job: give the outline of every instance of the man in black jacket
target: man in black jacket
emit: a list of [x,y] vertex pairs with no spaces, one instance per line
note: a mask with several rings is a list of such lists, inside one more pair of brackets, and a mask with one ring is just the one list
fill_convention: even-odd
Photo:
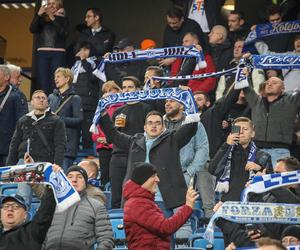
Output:
[[81,100],[80,96],[76,95],[72,87],[73,75],[71,70],[67,68],[63,68],[59,67],[55,72],[55,82],[57,89],[54,90],[52,94],[50,94],[48,98],[50,109],[56,114],[61,117],[65,124],[66,130],[66,134],[67,144],[66,151],[64,157],[63,169],[66,171],[68,167],[72,165],[76,158],[79,144],[80,131],[81,127],[81,123],[83,119],[83,112],[82,107]]
[[[31,221],[25,222],[27,215],[27,209],[24,198],[18,195],[12,195],[4,197],[1,201],[1,220],[3,227],[1,230],[0,241],[0,250],[17,250],[21,249],[40,250],[49,228],[53,217],[56,205],[52,190],[47,187],[42,199],[41,204],[37,212]],[[52,165],[55,172],[60,168],[56,165]]]
[[4,166],[5,164],[9,149],[9,145],[17,122],[20,117],[25,114],[23,109],[21,100],[16,90],[9,84],[10,72],[6,65],[0,65],[0,129],[0,139],[1,137],[0,144],[0,166]]
[[147,114],[144,127],[144,133],[138,133],[132,136],[127,135],[118,131],[113,125],[108,115],[104,113],[100,121],[100,125],[109,140],[119,147],[128,152],[127,171],[125,181],[131,178],[136,162],[144,162],[153,164],[157,166],[157,171],[160,181],[158,185],[160,192],[159,202],[162,197],[166,209],[171,209],[179,206],[185,203],[186,185],[185,180],[181,169],[179,152],[182,147],[187,144],[197,131],[197,124],[196,122],[184,125],[177,130],[170,131],[165,129],[162,115],[156,111],[152,111]]

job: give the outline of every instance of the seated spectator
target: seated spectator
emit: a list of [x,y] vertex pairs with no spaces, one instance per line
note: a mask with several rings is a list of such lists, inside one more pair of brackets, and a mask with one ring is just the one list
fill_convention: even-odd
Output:
[[[208,53],[204,51],[204,59],[207,64],[207,68],[201,68],[197,65],[196,58],[177,58],[171,66],[171,76],[180,75],[178,76],[190,75],[201,74],[215,72],[215,66],[213,62],[212,57]],[[180,82],[180,84],[188,86],[193,91],[202,91],[208,93],[214,90],[216,82],[216,78],[210,77],[211,78],[197,79],[192,79],[187,82]],[[186,33],[182,41],[182,45],[187,46],[198,45],[199,50],[203,44],[199,44],[199,40],[196,34],[192,33]],[[179,81],[174,81],[171,85],[178,86]]]
[[282,232],[281,239],[282,244],[286,247],[291,246],[295,246],[300,245],[300,225],[292,225],[287,227],[286,227],[284,231]]
[[55,82],[57,89],[54,90],[52,94],[50,94],[48,98],[50,110],[60,117],[64,122],[66,129],[66,151],[64,155],[64,161],[62,166],[65,172],[68,167],[72,165],[76,158],[79,145],[81,123],[83,119],[83,113],[81,100],[80,96],[76,95],[74,89],[72,88],[73,74],[71,70],[67,68],[59,67],[55,72]]
[[164,250],[170,249],[170,238],[171,234],[178,230],[188,219],[192,213],[195,202],[198,196],[195,190],[190,187],[187,192],[185,205],[181,206],[175,214],[169,218],[166,218],[160,208],[155,204],[154,199],[155,194],[159,180],[155,167],[149,163],[137,163],[131,177],[124,186],[124,190],[123,195],[126,200],[124,208],[124,222],[127,240],[129,249],[136,249],[151,250],[155,249]]
[[232,11],[231,10],[227,20],[228,22],[229,35],[229,39],[233,45],[237,39],[238,38],[246,39],[247,36],[250,31],[249,27],[246,24],[244,16],[242,12],[239,12],[235,10]]
[[[105,72],[107,79],[108,80],[112,80],[116,82],[120,86],[121,83],[123,78],[129,76],[133,76],[139,79],[140,83],[144,81],[144,76],[146,69],[148,65],[147,61],[143,60],[139,60],[137,61],[132,61],[116,63],[107,63],[105,67]],[[117,52],[131,52],[135,50],[134,45],[130,39],[128,38],[122,38],[113,49]]]
[[233,47],[232,44],[228,38],[228,32],[226,28],[221,25],[217,25],[212,28],[212,29],[208,36],[209,38],[209,45],[210,45],[209,49],[211,56],[212,54],[213,61],[216,67],[216,71],[219,71],[225,68],[229,63],[232,58]]
[[[92,139],[96,145],[96,149],[98,154],[99,160],[101,166],[100,170],[101,174],[100,178],[101,180],[101,185],[104,186],[109,182],[109,168],[112,152],[113,145],[112,144],[107,142],[105,135],[101,129],[99,125],[97,125],[98,133],[93,133],[92,135]],[[102,89],[103,94],[103,98],[106,97],[111,94],[119,93],[121,92],[121,88],[113,81],[107,81],[107,82],[103,84]],[[124,103],[116,103],[118,104],[111,105],[106,109],[111,118],[116,109],[124,105]]]
[[[2,226],[0,239],[1,249],[10,250],[21,249],[40,250],[49,228],[55,211],[56,203],[51,189],[47,187],[43,197],[39,208],[31,221],[26,221],[27,215],[27,208],[26,203],[23,197],[17,194],[5,196],[1,199],[1,220]],[[56,165],[52,165],[53,171],[57,172],[61,169]]]
[[62,212],[54,214],[53,220],[48,232],[42,249],[45,250],[70,249],[75,250],[89,249],[96,243],[98,244],[96,249],[109,250],[113,249],[113,236],[112,229],[107,212],[102,202],[93,198],[87,196],[86,191],[88,183],[88,179],[87,172],[79,166],[73,165],[67,170],[66,175],[74,188],[79,193],[81,200],[66,210]]
[[[283,81],[284,79],[285,87],[285,92],[291,92],[298,89],[300,86],[299,82],[300,74],[300,69],[295,68],[293,69],[282,69]],[[292,51],[287,51],[283,53],[277,53],[275,52],[270,50],[268,45],[264,42],[262,40],[255,42],[255,46],[259,54],[274,54],[272,55],[279,54],[299,55],[300,51],[300,34],[297,34],[294,39],[294,50]]]
[[95,199],[100,200],[104,205],[106,201],[106,198],[104,194],[101,190],[100,188],[101,184],[99,177],[99,167],[97,163],[95,161],[91,160],[84,160],[77,164],[85,170],[86,170],[88,177],[88,183],[86,191],[87,195]]

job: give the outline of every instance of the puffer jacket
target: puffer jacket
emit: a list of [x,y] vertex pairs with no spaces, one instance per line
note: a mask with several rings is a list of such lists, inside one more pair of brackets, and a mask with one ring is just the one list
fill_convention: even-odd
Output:
[[97,241],[97,249],[108,250],[113,248],[113,236],[112,229],[107,212],[103,204],[98,200],[88,197],[85,192],[81,194],[81,200],[63,212],[55,213],[53,220],[42,249],[45,250],[89,250],[93,244]]
[[163,213],[154,201],[154,194],[132,181],[130,180],[124,185],[123,196],[127,200],[124,207],[124,222],[127,240],[128,240],[128,248],[132,250],[165,250],[170,249],[170,235],[176,231],[185,223],[192,213],[192,208],[186,205],[181,206],[177,212],[171,218],[165,218]]

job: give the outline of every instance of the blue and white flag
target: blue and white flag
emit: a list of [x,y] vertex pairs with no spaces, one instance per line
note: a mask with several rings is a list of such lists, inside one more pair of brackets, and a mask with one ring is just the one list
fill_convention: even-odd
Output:
[[103,59],[99,64],[96,70],[92,73],[104,81],[106,81],[106,77],[104,72],[105,64],[108,63],[119,63],[131,61],[142,60],[156,59],[163,58],[167,58],[174,57],[179,58],[196,57],[197,61],[198,68],[205,68],[207,65],[205,61],[203,52],[198,50],[195,46],[179,46],[175,47],[159,48],[154,49],[144,50],[137,50],[130,52],[118,52],[109,54],[108,57]]
[[241,195],[241,201],[243,202],[247,202],[248,200],[248,194],[251,193],[262,193],[266,192],[275,188],[281,187],[289,185],[300,184],[300,170],[296,171],[294,171],[279,173],[270,174],[259,176],[255,176],[252,180],[250,184],[244,189]]
[[132,92],[113,94],[105,98],[100,99],[93,119],[93,123],[90,129],[90,132],[97,133],[97,128],[96,126],[99,121],[101,117],[101,113],[110,105],[118,103],[122,103],[140,101],[156,100],[169,99],[173,99],[177,101],[182,103],[185,107],[185,114],[194,114],[198,112],[198,109],[193,96],[192,92],[189,90],[183,90],[179,88],[162,88],[160,89],[155,89]]
[[222,218],[229,221],[236,223],[244,224],[251,223],[269,223],[292,224],[300,224],[300,206],[297,204],[268,203],[264,203],[248,202],[250,203],[232,202],[228,201],[223,203],[221,207],[217,210],[211,218],[209,223],[203,236],[203,238],[207,240],[212,244],[214,240],[214,232],[215,222],[218,218]]
[[250,44],[261,38],[280,34],[299,33],[300,31],[300,20],[295,20],[297,21],[292,21],[276,23],[272,23],[260,24],[256,25],[256,26],[255,30],[251,31],[248,35],[245,41],[245,46]]
[[296,55],[282,54],[280,55],[252,55],[250,58],[250,63],[254,68],[267,69],[287,69],[300,68],[300,55],[298,56]]
[[65,175],[62,171],[55,173],[52,169],[52,163],[39,162],[41,163],[34,163],[19,165],[12,166],[0,167],[0,184],[15,183],[25,182],[26,183],[31,183],[50,184],[54,192],[54,196],[57,204],[56,209],[57,212],[61,212],[65,210],[77,202],[80,201],[80,197],[78,193],[71,184]]

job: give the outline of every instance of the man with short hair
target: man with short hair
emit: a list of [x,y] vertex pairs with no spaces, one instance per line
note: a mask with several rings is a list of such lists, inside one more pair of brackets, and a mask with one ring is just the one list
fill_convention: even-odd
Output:
[[112,32],[107,28],[102,25],[103,20],[103,16],[99,8],[89,8],[86,12],[85,20],[87,27],[87,29],[82,32],[81,33],[78,40],[77,46],[75,46],[75,50],[78,51],[78,47],[80,43],[84,41],[87,42],[91,43],[95,48],[96,49],[95,54],[89,56],[102,56],[106,53],[112,51],[113,46],[115,39],[115,34]]
[[42,249],[45,250],[70,249],[75,250],[90,249],[97,242],[97,250],[109,250],[113,249],[113,234],[112,229],[107,212],[104,205],[98,200],[87,196],[86,191],[88,183],[88,176],[86,171],[79,166],[73,165],[67,170],[66,175],[72,185],[79,194],[81,198],[79,202],[73,205],[63,212],[55,213],[45,241]]
[[21,116],[25,114],[21,100],[15,88],[14,88],[9,84],[10,74],[9,68],[5,65],[0,65],[0,129],[0,139],[1,137],[0,144],[0,166],[5,166],[9,150],[9,146],[18,120]]
[[[186,186],[180,163],[179,152],[182,147],[187,144],[197,131],[197,123],[186,124],[177,130],[166,130],[163,121],[162,115],[156,111],[151,111],[146,116],[143,133],[138,133],[132,136],[119,132],[113,125],[108,115],[104,111],[102,118],[100,120],[100,125],[109,140],[119,147],[128,152],[127,171],[125,179],[126,180],[130,179],[135,168],[134,162],[143,162],[155,164],[157,168],[158,177],[160,178],[159,189],[166,209],[172,209],[183,204],[185,200]],[[157,196],[157,198],[162,198]]]
[[228,33],[227,28],[221,25],[215,25],[210,32],[208,36],[209,40],[209,44],[210,46],[209,50],[212,56],[214,63],[216,67],[216,71],[219,71],[225,68],[226,65],[228,64],[232,57],[232,44],[228,38]]
[[43,161],[46,162],[52,162],[59,165],[62,165],[66,146],[66,135],[64,122],[57,116],[52,113],[48,107],[48,102],[46,94],[43,90],[37,90],[33,93],[31,103],[33,110],[19,119],[12,140],[10,144],[9,153],[7,161],[7,165],[12,165],[17,164],[19,160],[23,160],[26,157],[31,156],[35,162]]
[[232,44],[236,41],[237,38],[241,38],[246,39],[247,36],[250,30],[249,29],[246,25],[243,13],[235,10],[232,11],[231,10],[229,15],[228,16],[228,20],[227,18],[228,24],[229,34],[229,38]]
[[300,245],[300,225],[291,225],[287,227],[286,227],[284,231],[282,232],[281,239],[282,244],[286,247],[291,246],[296,246]]
[[157,185],[160,181],[154,165],[147,163],[139,163],[133,171],[131,178],[126,183],[124,186],[124,193],[123,195],[126,200],[124,208],[124,222],[126,235],[129,249],[170,249],[170,235],[179,229],[188,219],[192,213],[195,202],[198,196],[195,190],[193,190],[191,186],[186,193],[186,197],[185,204],[179,208],[175,214],[169,218],[165,218],[164,214],[154,202],[154,197],[157,190]]
[[255,125],[255,135],[254,140],[257,146],[262,150],[270,154],[272,157],[273,166],[275,166],[277,160],[290,155],[289,147],[292,143],[293,128],[296,115],[300,107],[300,91],[290,94],[284,93],[284,83],[279,77],[271,77],[266,82],[264,94],[264,97],[259,96],[253,89],[251,86],[244,89],[244,92],[248,103],[251,109],[251,115],[253,122]]
[[106,197],[105,194],[101,191],[100,186],[100,179],[98,178],[99,172],[99,167],[97,163],[95,161],[91,160],[84,160],[77,164],[85,170],[86,170],[88,177],[88,183],[86,191],[87,195],[91,197],[101,201],[104,205],[106,201]]
[[[1,222],[2,224],[0,240],[0,249],[3,250],[28,249],[33,250],[40,250],[49,228],[56,208],[56,203],[51,188],[47,187],[42,199],[41,204],[35,215],[31,221],[26,221],[27,217],[27,207],[24,198],[21,196],[16,194],[12,195],[4,196],[1,201]],[[53,169],[56,173],[60,168],[56,165],[52,165]]]
[[[151,111],[151,106],[143,102],[127,102],[126,104],[116,109],[113,115],[112,119],[115,123],[115,125],[120,132],[125,133],[129,135],[133,135],[137,133],[142,133],[144,130],[145,116],[146,118],[147,113]],[[126,173],[127,165],[128,151],[114,143],[113,148],[109,171],[110,175],[110,179],[111,187],[112,198],[111,202],[112,208],[121,208],[122,188],[122,184],[124,180]],[[139,90],[140,81],[136,77],[132,76],[127,77],[123,78],[122,85],[122,92],[127,93],[137,91]],[[120,120],[121,115],[123,118],[125,120]],[[121,122],[124,121],[124,124]]]
[[13,86],[17,93],[20,97],[23,109],[22,113],[28,113],[29,110],[28,109],[27,98],[23,92],[21,91],[19,87],[20,87],[22,81],[21,68],[21,67],[12,64],[8,64],[7,67],[9,68],[10,72],[10,78],[9,83]]

